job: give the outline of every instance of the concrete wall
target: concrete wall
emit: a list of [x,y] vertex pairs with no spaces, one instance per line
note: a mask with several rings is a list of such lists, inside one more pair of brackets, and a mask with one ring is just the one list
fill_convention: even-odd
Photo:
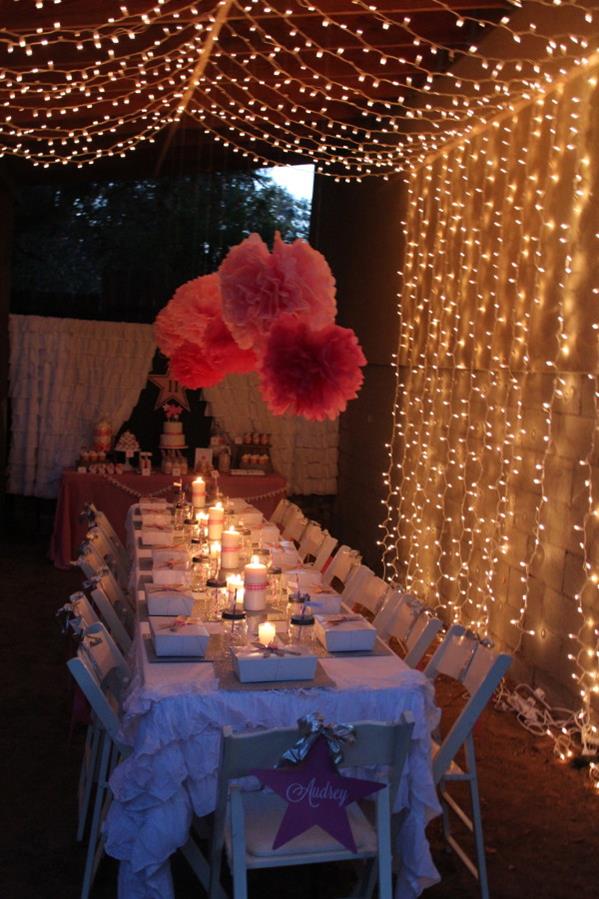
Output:
[[357,399],[350,403],[340,422],[338,494],[333,531],[340,541],[360,550],[368,564],[379,567],[380,549],[376,544],[382,513],[383,484],[381,474],[386,465],[386,445],[391,435],[391,411],[395,380],[391,361],[397,345],[397,293],[399,285],[398,269],[403,255],[402,208],[403,185],[400,179],[389,182],[369,178],[365,183],[337,184],[332,178],[316,177],[313,205],[311,243],[325,254],[337,280],[338,302],[338,324],[355,329],[366,356],[365,381]]

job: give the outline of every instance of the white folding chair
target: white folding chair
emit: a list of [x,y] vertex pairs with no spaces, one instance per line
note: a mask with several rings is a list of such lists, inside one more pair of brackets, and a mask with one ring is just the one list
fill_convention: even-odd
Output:
[[128,666],[104,627],[100,622],[88,629],[79,647],[77,655],[67,663],[73,677],[89,703],[92,711],[92,722],[88,728],[79,784],[79,817],[77,839],[82,840],[94,784],[96,788],[90,827],[81,895],[81,899],[87,899],[103,850],[101,826],[106,814],[110,800],[108,780],[115,765],[129,751],[118,739],[119,723],[118,708],[121,689],[129,675]]
[[82,514],[88,521],[90,525],[99,527],[114,550],[126,570],[128,563],[127,553],[124,546],[105,513],[100,510],[92,503],[86,503],[84,510]]
[[385,777],[367,778],[380,780],[387,785],[373,796],[375,808],[374,824],[367,818],[358,803],[352,803],[347,810],[358,851],[352,853],[320,829],[308,840],[298,837],[276,850],[272,847],[286,804],[278,795],[266,790],[244,792],[234,781],[247,776],[253,768],[273,768],[283,753],[297,741],[300,732],[295,728],[235,734],[230,727],[224,727],[211,850],[209,899],[219,897],[222,851],[225,846],[232,871],[234,899],[247,899],[247,869],[277,867],[345,860],[376,859],[376,872],[373,866],[365,888],[359,895],[370,895],[374,886],[372,874],[378,874],[378,894],[381,899],[392,899],[392,881],[391,814],[410,742],[413,721],[407,713],[400,723],[363,722],[355,725],[356,742],[345,744],[343,766],[362,768],[377,765],[385,769]]
[[352,573],[343,592],[343,603],[350,605],[359,605],[375,615],[382,604],[391,587],[382,579],[374,574],[370,568],[364,565],[359,565]]
[[70,595],[68,604],[70,615],[69,625],[76,634],[82,634],[85,630],[98,622],[98,617],[93,607],[83,592],[79,591]]
[[106,534],[98,525],[94,525],[86,533],[86,542],[91,543],[98,555],[103,559],[105,564],[111,569],[119,585],[126,587],[128,578],[128,569],[119,552],[108,538]]
[[302,562],[309,562],[313,561],[317,554],[324,539],[324,533],[320,525],[316,522],[310,521],[305,528],[300,541],[298,549],[298,555]]
[[320,546],[311,567],[322,572],[327,562],[331,557],[338,543],[338,540],[330,535],[328,531],[323,531],[324,537],[323,541]]
[[297,512],[293,512],[286,524],[282,533],[283,539],[294,542],[298,547],[304,533],[309,524],[308,520],[298,508]]
[[413,595],[394,589],[388,595],[373,621],[379,635],[387,643],[393,638],[398,641],[403,652],[404,661],[412,668],[416,667],[424,656],[442,627],[442,621],[429,609]]
[[129,608],[134,612],[134,602],[128,593],[120,586],[109,567],[101,560],[90,544],[83,544],[80,554],[76,562],[71,563],[78,566],[88,580],[102,579],[102,587],[108,596],[112,604],[124,609]]
[[328,566],[323,570],[322,577],[322,582],[324,586],[328,586],[341,592],[343,592],[348,579],[355,567],[359,566],[360,562],[360,554],[346,545],[341,545],[333,556]]
[[[473,728],[496,688],[511,664],[511,655],[497,654],[481,643],[461,626],[456,624],[450,627],[444,639],[431,658],[424,672],[433,681],[439,674],[448,676],[461,684],[469,695],[469,699],[443,741],[433,748],[433,777],[438,786],[442,806],[444,835],[449,845],[479,883],[481,899],[488,899],[489,895],[473,735]],[[450,812],[454,813],[474,838],[475,862],[467,853],[451,831]],[[448,791],[448,785],[454,782],[466,783],[469,789],[471,810],[470,816]],[[454,760],[461,748],[464,749],[465,765],[461,768]]]
[[280,528],[282,525],[287,514],[289,513],[291,504],[289,500],[284,497],[278,503],[273,513],[270,518],[270,522],[276,525]]
[[110,632],[122,654],[127,655],[130,649],[132,641],[131,635],[133,626],[132,616],[128,606],[122,607],[119,602],[112,603],[102,585],[105,578],[100,578],[95,585],[90,586],[92,600],[103,622]]

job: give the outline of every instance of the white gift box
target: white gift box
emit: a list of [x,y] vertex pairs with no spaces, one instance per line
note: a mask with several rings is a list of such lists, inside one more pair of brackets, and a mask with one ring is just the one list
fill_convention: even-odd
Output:
[[167,508],[168,504],[166,498],[162,497],[140,497],[138,505],[140,506],[140,510],[153,509],[163,510]]
[[153,584],[145,584],[145,592],[148,614],[162,616],[190,615],[194,602],[193,594],[189,588],[165,587]]
[[184,567],[158,567],[154,566],[152,570],[152,580],[155,585],[178,586],[190,586],[190,573],[188,569]]
[[150,620],[150,626],[155,653],[159,656],[204,656],[208,645],[209,633],[200,621],[196,619],[181,620],[175,617],[158,621]]
[[174,535],[174,531],[173,527],[162,526],[160,527],[146,527],[142,525],[141,534],[142,543],[146,546],[161,545],[169,545],[173,543]]
[[299,588],[301,592],[305,592],[316,591],[320,586],[322,582],[322,576],[320,572],[316,570],[296,568],[292,568],[285,571],[284,574],[288,588],[291,590],[296,590],[299,583]]
[[141,521],[142,529],[156,527],[172,527],[173,519],[169,512],[163,511],[149,511],[144,508],[141,508]]
[[164,567],[183,568],[187,567],[188,561],[188,553],[186,548],[181,546],[171,546],[163,548],[157,548],[152,550],[152,562],[154,567]]
[[[317,657],[305,649],[301,651],[300,655],[266,653],[261,649],[249,647],[242,647],[233,651],[234,667],[239,680],[244,683],[307,680],[312,680],[315,676],[317,661]],[[300,652],[295,646],[293,652]]]
[[370,623],[360,616],[351,615],[336,615],[329,618],[315,615],[315,633],[320,642],[324,645],[329,652],[360,651],[370,651],[374,648],[377,634],[376,630]]

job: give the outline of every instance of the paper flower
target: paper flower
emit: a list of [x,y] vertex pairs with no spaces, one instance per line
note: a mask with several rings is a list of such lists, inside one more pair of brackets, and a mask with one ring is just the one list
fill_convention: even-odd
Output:
[[267,405],[274,414],[280,415],[286,412],[313,420],[335,419],[346,408],[347,402],[355,397],[364,380],[360,368],[367,363],[354,331],[332,324],[313,332],[306,323],[296,320],[291,316],[284,316],[272,327],[260,370],[261,389]]
[[170,371],[173,377],[186,387],[192,389],[213,386],[218,383],[228,374],[252,371],[256,365],[256,357],[252,351],[241,350],[232,338],[230,333],[226,327],[215,322],[208,328],[204,349],[187,341],[180,345],[173,353],[170,360]]
[[205,339],[206,330],[213,319],[222,317],[222,308],[219,276],[215,273],[196,278],[181,285],[167,304],[159,313],[154,324],[154,332],[158,347],[169,358],[175,350],[185,342],[196,343],[201,346]]
[[219,268],[224,318],[238,344],[244,348],[254,347],[260,352],[263,348],[271,328],[281,315],[289,314],[309,324],[311,328],[318,329],[334,321],[336,311],[334,278],[324,257],[301,239],[287,246],[276,233],[272,255],[258,234],[253,234],[229,251]]
[[164,403],[163,406],[163,410],[167,419],[177,419],[182,412],[182,408],[178,404],[174,403]]

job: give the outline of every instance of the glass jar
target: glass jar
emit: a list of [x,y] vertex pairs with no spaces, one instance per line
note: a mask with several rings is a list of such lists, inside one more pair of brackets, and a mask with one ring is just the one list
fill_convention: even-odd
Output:
[[192,592],[200,592],[206,588],[208,575],[208,559],[203,555],[192,556],[191,577],[191,584]]
[[267,569],[268,585],[268,591],[270,599],[270,603],[276,608],[280,609],[282,606],[287,604],[287,598],[283,591],[283,587],[282,568],[275,566],[271,566]]
[[242,610],[236,609],[233,611],[230,609],[226,609],[222,612],[223,630],[223,640],[226,649],[238,646],[246,646],[248,639],[248,630],[246,617],[246,613]]
[[289,643],[292,645],[311,645],[314,641],[314,628],[315,620],[311,609],[309,605],[305,604],[302,612],[292,614],[289,619],[288,634]]

